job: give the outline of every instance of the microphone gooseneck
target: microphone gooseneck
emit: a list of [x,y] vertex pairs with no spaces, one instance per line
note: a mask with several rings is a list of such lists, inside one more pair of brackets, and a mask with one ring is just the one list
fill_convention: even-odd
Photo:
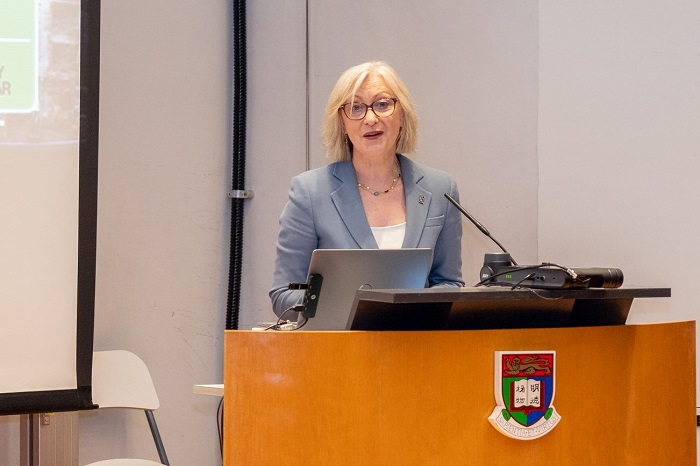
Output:
[[514,289],[519,287],[544,289],[603,288],[616,288],[621,287],[624,279],[622,270],[614,268],[568,268],[552,263],[544,263],[532,266],[519,266],[504,247],[494,238],[486,228],[482,225],[462,206],[446,192],[444,196],[485,235],[489,237],[504,253],[487,253],[484,257],[484,264],[480,272],[480,282],[475,286],[492,285],[510,286]]
[[[460,204],[450,195],[445,192],[444,196],[465,216],[485,235],[491,239],[502,251],[510,256],[510,254],[490,233],[483,225],[479,222]],[[510,259],[514,266],[518,266],[517,262],[511,256]]]

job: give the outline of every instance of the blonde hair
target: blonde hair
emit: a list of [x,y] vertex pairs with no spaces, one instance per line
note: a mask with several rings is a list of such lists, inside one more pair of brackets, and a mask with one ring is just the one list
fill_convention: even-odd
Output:
[[412,99],[404,83],[394,69],[382,60],[364,63],[348,69],[341,75],[329,96],[323,124],[324,142],[327,152],[327,157],[334,161],[343,161],[351,159],[352,151],[352,145],[346,137],[340,107],[348,100],[352,101],[358,89],[369,76],[378,76],[382,78],[389,89],[396,97],[403,110],[402,115],[401,128],[396,144],[396,152],[403,153],[410,153],[416,149],[418,136],[418,122]]

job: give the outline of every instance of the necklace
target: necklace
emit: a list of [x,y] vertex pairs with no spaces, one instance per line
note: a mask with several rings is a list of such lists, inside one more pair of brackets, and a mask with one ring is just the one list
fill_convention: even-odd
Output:
[[398,162],[397,164],[397,171],[392,181],[391,186],[387,189],[383,191],[376,190],[368,186],[358,182],[358,187],[366,190],[371,193],[375,196],[379,196],[380,194],[384,194],[388,193],[395,188],[401,176],[400,170],[398,168]]

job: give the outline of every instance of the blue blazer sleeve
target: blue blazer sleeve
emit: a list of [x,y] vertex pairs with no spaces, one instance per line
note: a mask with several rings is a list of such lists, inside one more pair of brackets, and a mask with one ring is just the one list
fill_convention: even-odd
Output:
[[[274,312],[279,316],[287,309],[303,301],[304,291],[288,290],[288,284],[293,283],[306,283],[307,275],[312,251],[317,248],[318,242],[315,229],[309,190],[301,176],[292,178],[289,191],[289,199],[281,214],[279,221],[280,227],[277,244],[277,251],[273,281],[273,287],[270,293]],[[294,316],[285,316],[293,320]]]

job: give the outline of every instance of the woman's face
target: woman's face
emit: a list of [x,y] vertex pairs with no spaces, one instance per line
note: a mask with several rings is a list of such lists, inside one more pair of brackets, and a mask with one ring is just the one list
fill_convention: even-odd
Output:
[[[355,96],[355,104],[360,103],[367,105],[367,111],[363,118],[356,120],[348,118],[345,112],[341,110],[344,126],[348,137],[353,145],[353,157],[381,158],[395,155],[396,143],[401,126],[402,116],[402,110],[400,102],[395,104],[395,108],[392,114],[378,117],[370,106],[380,99],[395,98],[381,77],[376,75],[369,75],[359,88]],[[379,110],[385,103],[380,103],[376,105]],[[344,103],[352,103],[348,101]]]

